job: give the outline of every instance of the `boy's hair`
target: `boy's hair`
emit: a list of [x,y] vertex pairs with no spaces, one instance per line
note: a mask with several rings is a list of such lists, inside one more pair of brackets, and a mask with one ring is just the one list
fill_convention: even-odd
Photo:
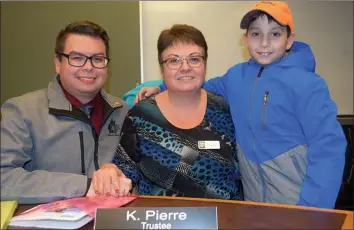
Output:
[[96,38],[98,38],[102,39],[105,45],[106,51],[106,55],[109,56],[109,37],[105,29],[104,29],[100,26],[92,22],[88,21],[78,21],[69,24],[62,30],[58,34],[56,39],[55,52],[58,56],[59,60],[61,60],[61,55],[59,54],[63,53],[65,47],[65,43],[67,38],[70,34],[84,35]]
[[179,43],[186,44],[193,44],[198,46],[202,48],[205,62],[207,61],[208,53],[208,47],[204,36],[201,31],[192,26],[187,25],[183,24],[175,24],[169,29],[164,30],[160,33],[157,44],[158,54],[158,59],[160,66],[163,62],[162,57],[162,53],[168,48],[174,45]]
[[265,16],[268,18],[268,22],[272,22],[273,21],[280,25],[281,26],[286,28],[287,32],[287,36],[288,38],[291,34],[291,30],[289,25],[284,26],[282,25],[273,18],[272,16],[265,12],[261,11],[253,11],[248,14],[249,19],[248,24],[246,29],[246,33],[248,33],[249,29],[251,24],[260,17]]

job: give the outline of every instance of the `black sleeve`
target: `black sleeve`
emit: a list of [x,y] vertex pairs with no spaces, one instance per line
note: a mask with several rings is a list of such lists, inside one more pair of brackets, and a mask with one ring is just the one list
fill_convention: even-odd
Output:
[[113,159],[113,163],[120,169],[121,169],[125,176],[131,179],[133,183],[133,185],[137,184],[140,180],[142,176],[142,174],[138,166],[138,164],[140,157],[138,134],[135,128],[132,118],[128,113],[124,121],[121,133],[121,138],[119,143],[115,154]]
[[120,144],[124,149],[129,158],[135,162],[139,162],[140,158],[139,141],[139,139],[137,131],[131,116],[128,114],[124,121],[121,135]]

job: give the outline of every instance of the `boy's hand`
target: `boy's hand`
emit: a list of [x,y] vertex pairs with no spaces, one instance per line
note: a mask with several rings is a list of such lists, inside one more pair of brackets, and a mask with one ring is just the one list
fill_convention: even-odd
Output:
[[160,93],[160,87],[156,86],[151,86],[153,87],[145,87],[141,88],[141,89],[137,95],[134,101],[134,105],[135,104],[141,101],[154,94]]
[[120,169],[116,165],[112,164],[103,164],[101,168],[93,173],[91,185],[89,190],[86,196],[95,195],[103,195],[124,196],[129,195],[130,191],[132,188],[132,181],[126,177]]

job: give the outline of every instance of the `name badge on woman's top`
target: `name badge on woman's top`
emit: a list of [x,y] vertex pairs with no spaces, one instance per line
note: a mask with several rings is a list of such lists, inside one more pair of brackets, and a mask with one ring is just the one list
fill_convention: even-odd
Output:
[[218,141],[198,141],[198,149],[220,149],[220,142]]

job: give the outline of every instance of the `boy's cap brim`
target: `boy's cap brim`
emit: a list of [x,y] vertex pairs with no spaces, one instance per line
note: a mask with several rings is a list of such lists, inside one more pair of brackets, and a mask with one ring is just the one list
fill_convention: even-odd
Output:
[[290,9],[287,4],[287,3],[280,1],[263,1],[257,3],[253,5],[249,12],[244,15],[241,21],[240,25],[241,29],[247,29],[249,26],[250,22],[252,19],[255,12],[260,11],[264,12],[268,14],[274,18],[280,25],[285,26],[289,26],[292,33],[293,32],[294,32],[293,24],[293,20],[292,13]]

